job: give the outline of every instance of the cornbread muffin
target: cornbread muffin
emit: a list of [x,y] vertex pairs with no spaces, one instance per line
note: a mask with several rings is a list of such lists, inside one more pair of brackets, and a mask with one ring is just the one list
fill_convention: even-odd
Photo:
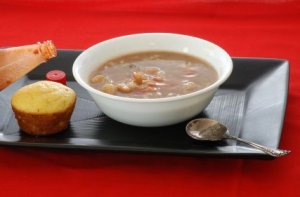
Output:
[[67,128],[70,119],[76,102],[76,93],[70,88],[59,83],[50,81],[41,81],[25,86],[18,90],[13,96],[11,102],[12,108],[15,114],[15,116],[21,129],[25,132],[32,135],[47,135],[57,133]]

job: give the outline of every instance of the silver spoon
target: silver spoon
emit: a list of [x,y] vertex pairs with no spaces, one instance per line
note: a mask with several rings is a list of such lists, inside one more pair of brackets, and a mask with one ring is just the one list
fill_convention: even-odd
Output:
[[216,141],[224,139],[231,139],[239,141],[245,143],[262,151],[274,157],[278,157],[283,156],[291,152],[292,151],[286,150],[274,149],[245,140],[229,134],[227,127],[215,120],[210,119],[200,118],[201,119],[196,119],[189,122],[186,127],[186,131],[188,135],[194,139],[198,140],[211,141]]

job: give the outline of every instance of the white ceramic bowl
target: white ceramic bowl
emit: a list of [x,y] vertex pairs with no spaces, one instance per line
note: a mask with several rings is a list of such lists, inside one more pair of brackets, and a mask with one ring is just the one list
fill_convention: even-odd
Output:
[[[166,33],[145,33],[143,34],[135,34],[114,38],[97,44],[87,49],[78,56],[73,65],[73,74],[77,82],[88,91],[103,113],[117,121],[132,125],[149,127],[164,126],[174,124],[188,119],[199,113],[209,104],[218,88],[231,74],[233,65],[232,60],[228,54],[220,47],[208,41],[198,38],[185,35]],[[156,51],[154,50],[179,52],[189,54],[198,57],[207,61],[217,70],[219,77],[217,81],[208,87],[192,93],[174,97],[149,99],[128,98],[107,94],[93,88],[88,83],[90,74],[103,63],[115,57],[131,53],[145,51]]]

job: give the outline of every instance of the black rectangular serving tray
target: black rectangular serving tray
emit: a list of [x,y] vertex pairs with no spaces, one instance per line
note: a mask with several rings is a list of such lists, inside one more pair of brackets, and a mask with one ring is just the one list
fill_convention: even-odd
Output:
[[[81,52],[77,50],[59,50],[57,57],[42,65],[12,85],[0,92],[0,144],[3,145],[56,148],[125,151],[197,155],[208,156],[256,157],[267,158],[266,154],[241,143],[228,140],[217,142],[199,142],[188,137],[185,132],[185,125],[190,120],[171,126],[147,128],[130,126],[113,120],[102,113],[85,90],[75,82],[72,73],[72,65],[75,59]],[[280,140],[285,111],[288,92],[289,65],[287,60],[278,59],[246,58],[233,58],[234,66],[233,72],[229,79],[220,87],[210,105],[200,114],[193,118],[204,117],[216,119],[229,127],[231,134],[271,147],[278,147]],[[45,78],[45,74],[52,69],[64,70],[67,74],[68,86],[76,91],[78,98],[75,109],[71,119],[69,128],[61,133],[45,137],[37,137],[28,135],[20,131],[11,108],[10,99],[16,90],[23,86]]]

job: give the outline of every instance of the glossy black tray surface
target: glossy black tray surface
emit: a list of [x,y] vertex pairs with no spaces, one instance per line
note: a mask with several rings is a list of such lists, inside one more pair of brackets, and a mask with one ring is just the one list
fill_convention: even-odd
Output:
[[[244,144],[233,141],[209,142],[199,142],[188,137],[185,132],[185,126],[188,121],[172,126],[152,128],[135,127],[117,122],[104,115],[91,99],[87,92],[76,83],[72,75],[72,64],[81,51],[71,50],[59,50],[58,57],[42,65],[14,84],[0,92],[0,144],[6,145],[40,147],[101,150],[146,152],[216,156],[230,156],[237,157],[246,156],[269,157],[264,153],[254,149]],[[195,117],[207,117],[219,120],[229,127],[231,134],[271,147],[278,147],[280,140],[287,98],[289,69],[288,61],[279,59],[237,58],[233,58],[234,66],[232,75],[220,88],[209,106],[200,114]],[[68,129],[58,134],[46,137],[36,137],[25,134],[19,129],[10,106],[10,99],[14,92],[21,87],[35,81],[45,79],[45,72],[54,69],[61,69],[67,73],[68,85],[76,91],[78,96],[77,104]]]

